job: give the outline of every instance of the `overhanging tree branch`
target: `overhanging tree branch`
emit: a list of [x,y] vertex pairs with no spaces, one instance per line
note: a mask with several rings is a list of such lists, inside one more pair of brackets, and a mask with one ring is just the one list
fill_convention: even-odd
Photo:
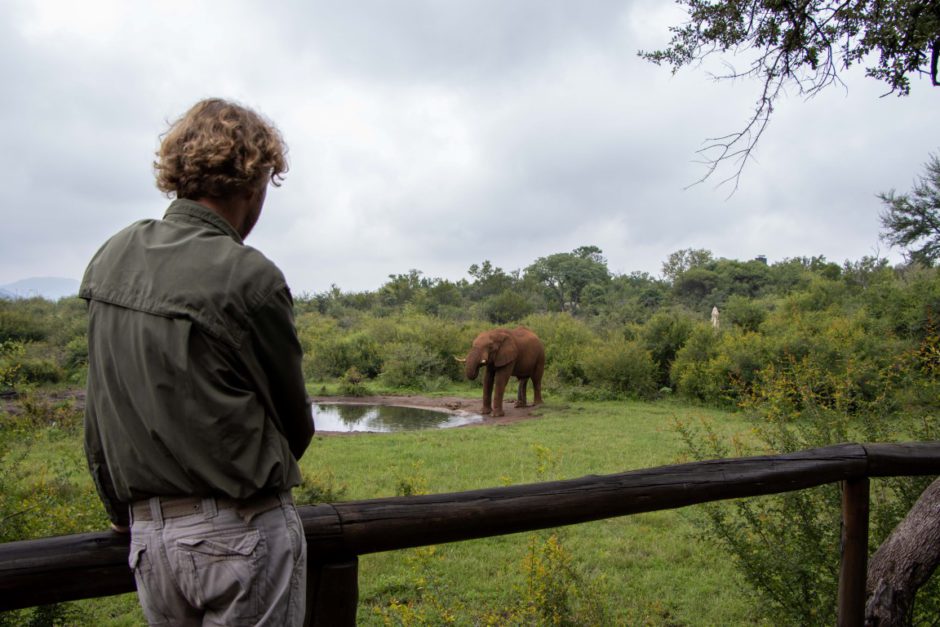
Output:
[[657,64],[668,63],[674,72],[717,53],[726,54],[757,53],[757,57],[744,72],[733,72],[714,78],[723,80],[747,77],[761,80],[763,84],[752,115],[741,131],[706,140],[703,148],[698,151],[707,172],[692,185],[710,178],[722,163],[732,163],[733,173],[718,184],[732,183],[736,190],[745,165],[753,156],[755,147],[769,124],[775,102],[790,85],[802,96],[810,98],[836,83],[843,84],[839,74],[854,63],[867,62],[866,75],[888,83],[890,93],[908,95],[910,74],[929,74],[933,85],[938,85],[937,68],[940,52],[940,0],[867,0],[834,2],[822,0],[785,0],[773,2],[766,0],[677,0],[687,11],[690,19],[684,25],[670,28],[672,39],[666,48],[650,52],[640,51],[639,56]]

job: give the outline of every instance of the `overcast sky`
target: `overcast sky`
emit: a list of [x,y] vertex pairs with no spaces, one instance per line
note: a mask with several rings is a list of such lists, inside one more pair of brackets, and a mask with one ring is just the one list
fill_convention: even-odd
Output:
[[712,181],[685,189],[703,173],[694,153],[706,138],[740,129],[752,110],[758,83],[714,83],[703,70],[688,69],[676,74],[638,59],[637,50],[661,48],[668,40],[668,27],[684,17],[671,3],[655,0],[577,2],[557,0],[390,0],[258,2],[4,0],[0,2],[0,135],[0,180],[5,197],[0,208],[0,285],[36,275],[80,278],[88,259],[106,238],[135,219],[160,217],[169,201],[153,186],[152,163],[160,132],[194,102],[209,95],[233,98],[275,121],[290,146],[290,171],[282,188],[271,190],[260,223],[247,242],[280,265],[295,293],[324,291],[334,283],[344,291],[375,290],[391,275],[419,269],[432,278],[465,279],[469,265],[487,260],[508,271],[524,267],[537,258],[591,244],[601,247],[613,272],[646,271],[658,276],[669,253],[690,246],[739,260],[818,255],[840,262],[877,254],[898,262],[900,256],[879,243],[879,191],[907,191],[930,154],[940,148],[937,118],[940,90],[915,77],[910,98],[879,97],[886,89],[857,71],[845,74],[847,89],[835,88],[808,102],[795,96],[778,102],[772,122],[734,194]]

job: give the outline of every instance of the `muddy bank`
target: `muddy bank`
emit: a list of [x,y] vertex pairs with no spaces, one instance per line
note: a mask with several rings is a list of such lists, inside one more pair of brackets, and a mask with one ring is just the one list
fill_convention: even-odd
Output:
[[[390,405],[455,412],[478,413],[482,408],[482,400],[457,397],[430,397],[418,395],[378,395],[376,396],[350,397],[338,396],[317,396],[313,397],[314,402],[384,405]],[[514,401],[504,402],[504,416],[496,418],[489,416],[483,416],[483,422],[465,425],[455,428],[466,428],[493,425],[509,424],[518,421],[538,417],[540,407],[529,406],[522,408],[514,408]]]
[[[482,407],[482,400],[478,398],[472,399],[457,397],[432,397],[417,395],[379,395],[359,397],[331,396],[313,396],[312,401],[326,403],[344,403],[386,405],[391,405],[448,411],[453,412],[479,413]],[[528,406],[524,408],[514,408],[514,399],[504,402],[504,416],[497,418],[484,415],[482,423],[476,423],[459,428],[479,426],[508,424],[521,420],[530,419],[538,416],[540,407]],[[78,410],[84,410],[85,389],[67,389],[50,392],[33,393],[42,400],[53,404],[71,401]],[[11,414],[19,414],[22,410],[16,398],[2,398],[1,408]]]

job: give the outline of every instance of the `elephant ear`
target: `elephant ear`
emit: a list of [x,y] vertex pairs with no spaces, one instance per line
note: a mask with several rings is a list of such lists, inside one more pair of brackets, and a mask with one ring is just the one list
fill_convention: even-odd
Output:
[[503,333],[500,338],[500,344],[495,356],[494,363],[496,367],[503,367],[516,360],[518,356],[518,347],[513,337],[507,333]]

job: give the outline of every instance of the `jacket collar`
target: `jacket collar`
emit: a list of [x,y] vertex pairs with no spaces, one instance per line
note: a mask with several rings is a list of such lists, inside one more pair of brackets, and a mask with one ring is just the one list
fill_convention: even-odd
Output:
[[194,223],[199,223],[206,227],[219,231],[229,236],[239,244],[243,243],[242,238],[230,223],[220,215],[207,207],[189,199],[176,199],[170,205],[164,215],[164,220]]

